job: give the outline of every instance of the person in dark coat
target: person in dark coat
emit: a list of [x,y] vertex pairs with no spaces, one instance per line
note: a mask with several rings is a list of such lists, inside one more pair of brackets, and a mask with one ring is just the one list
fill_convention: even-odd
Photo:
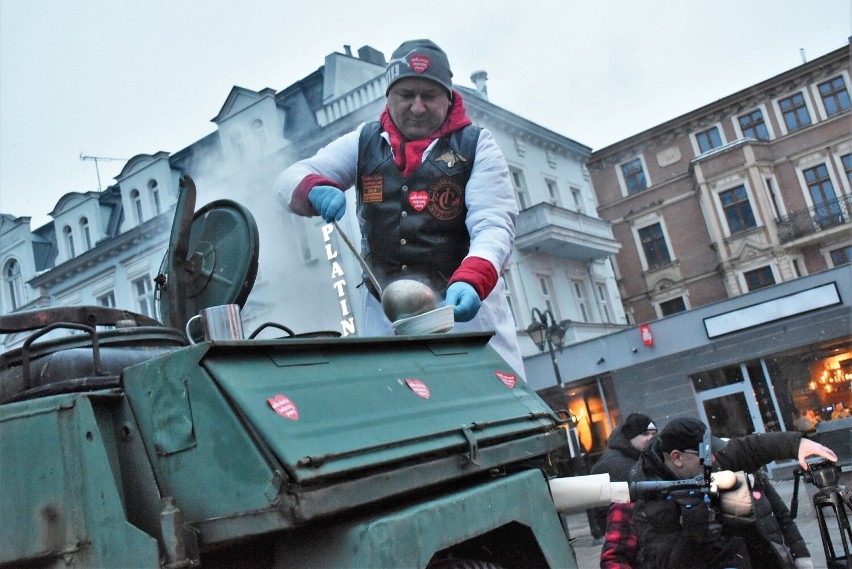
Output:
[[[643,449],[657,432],[657,427],[649,416],[639,413],[631,413],[620,426],[613,431],[607,441],[607,450],[596,463],[591,470],[591,474],[609,474],[611,482],[626,482],[629,478],[630,471],[639,458]],[[593,508],[592,519],[592,533],[595,538],[599,536],[603,537],[607,522],[608,507]]]
[[[753,527],[731,527],[714,523],[714,511],[699,496],[696,501],[643,499],[638,500],[634,509],[633,521],[642,557],[642,567],[657,569],[727,569],[768,569],[793,567],[774,558],[772,546],[783,532],[768,528],[770,512],[762,514]],[[670,421],[650,443],[631,472],[630,481],[690,479],[700,475],[703,469],[698,450],[707,426],[695,419],[681,418]],[[802,468],[807,468],[806,457],[816,454],[832,461],[838,460],[833,451],[795,432],[753,434],[732,440],[719,450],[713,450],[714,469],[753,473],[773,460],[797,458]]]

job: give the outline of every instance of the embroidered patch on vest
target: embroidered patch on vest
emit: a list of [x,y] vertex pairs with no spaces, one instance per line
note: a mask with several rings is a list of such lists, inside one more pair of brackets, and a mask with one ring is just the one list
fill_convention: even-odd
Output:
[[383,202],[383,195],[382,191],[383,187],[383,174],[377,174],[375,175],[362,175],[361,179],[362,185],[362,198],[364,203],[368,203]]
[[463,189],[453,178],[441,178],[437,183],[430,188],[431,196],[428,203],[428,207],[431,214],[436,218],[443,221],[448,221],[454,219],[462,212],[463,206]]
[[429,195],[427,191],[414,191],[409,193],[408,200],[412,208],[419,212],[424,210],[429,200]]
[[466,162],[467,160],[460,154],[452,150],[450,150],[435,159],[438,161],[442,161],[445,162],[448,168],[452,168],[456,163],[461,162]]

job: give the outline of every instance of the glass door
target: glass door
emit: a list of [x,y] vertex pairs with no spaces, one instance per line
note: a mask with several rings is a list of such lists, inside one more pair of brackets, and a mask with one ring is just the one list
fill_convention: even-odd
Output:
[[699,405],[699,411],[701,418],[710,428],[713,434],[722,438],[732,438],[765,431],[755,399],[748,383],[744,382],[702,391],[696,395]]

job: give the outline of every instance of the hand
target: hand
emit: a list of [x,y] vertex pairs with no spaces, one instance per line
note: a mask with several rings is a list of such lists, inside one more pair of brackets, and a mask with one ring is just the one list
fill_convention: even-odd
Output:
[[798,452],[798,457],[799,463],[804,470],[808,468],[806,461],[807,457],[815,455],[821,456],[833,462],[837,462],[837,456],[832,450],[817,442],[803,437],[800,441]]
[[308,194],[308,199],[313,207],[326,222],[330,223],[341,219],[344,215],[346,206],[344,193],[339,189],[332,186],[320,185],[312,188]]
[[473,286],[465,282],[459,281],[450,285],[447,290],[445,306],[455,305],[454,314],[454,320],[458,322],[465,322],[469,321],[475,317],[481,305],[481,301]]
[[812,559],[809,557],[802,557],[795,559],[795,565],[796,569],[814,569],[814,565]]

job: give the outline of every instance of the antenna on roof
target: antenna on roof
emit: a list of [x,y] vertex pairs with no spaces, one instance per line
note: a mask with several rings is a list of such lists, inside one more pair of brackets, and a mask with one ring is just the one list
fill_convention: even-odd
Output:
[[98,191],[101,192],[102,191],[99,170],[98,165],[98,161],[123,161],[125,162],[129,159],[121,158],[106,157],[94,156],[84,156],[81,151],[80,158],[83,162],[89,160],[94,161],[98,180]]

